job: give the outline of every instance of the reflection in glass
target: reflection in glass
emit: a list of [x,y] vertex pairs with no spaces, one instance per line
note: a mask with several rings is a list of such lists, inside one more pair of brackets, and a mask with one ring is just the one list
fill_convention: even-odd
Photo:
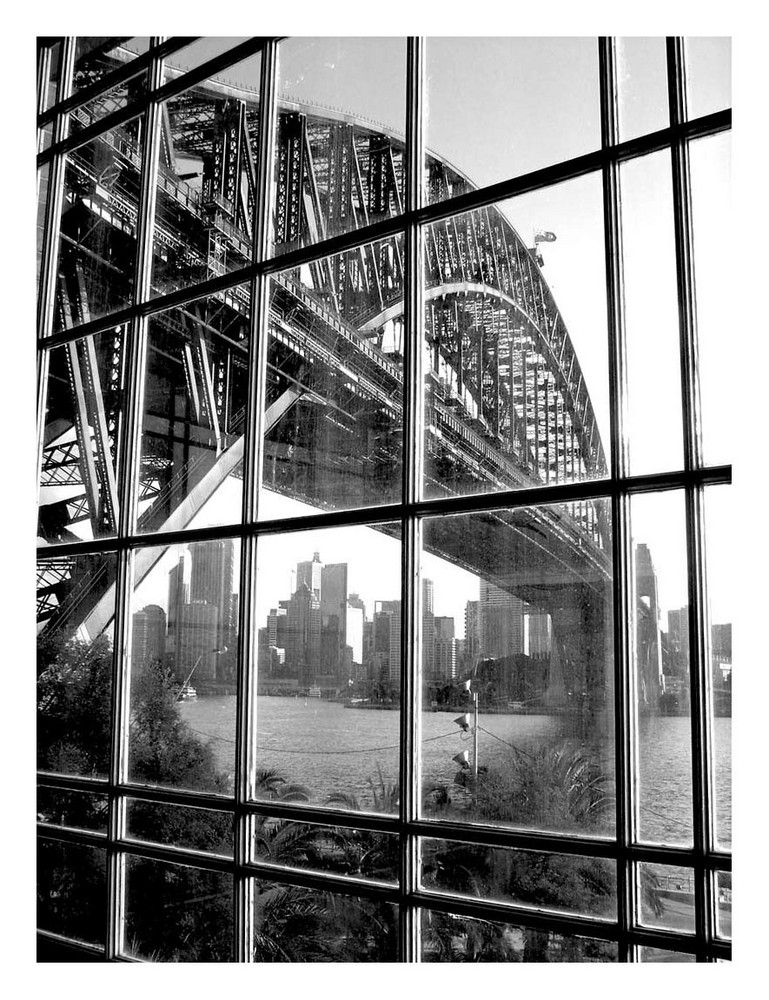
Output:
[[239,522],[241,516],[245,413],[246,407],[250,297],[246,286],[239,286],[150,317],[149,326],[141,452],[138,528],[140,532],[172,530],[205,525]]
[[125,950],[128,955],[156,962],[227,962],[234,960],[233,929],[233,880],[231,875],[128,856],[126,868]]
[[286,495],[317,508],[344,509],[399,501],[401,489],[403,380],[402,237],[322,259],[309,266],[281,273],[270,281],[270,336],[264,421],[265,449],[263,489]]
[[57,296],[54,314],[54,331],[66,330],[130,304],[134,280],[137,223],[143,137],[143,119],[135,119],[70,152],[66,157],[58,266]]
[[193,807],[186,807],[140,800],[131,798],[127,800],[126,818],[128,838],[193,849],[231,857],[233,853],[234,829],[234,818],[231,813]]
[[119,473],[118,455],[125,402],[126,326],[120,326],[104,333],[74,341],[50,351],[42,457],[39,478],[39,507],[38,536],[50,543],[117,535],[119,515],[118,477]]
[[[258,114],[258,93],[261,58],[258,54],[227,69],[227,83],[217,78],[207,80],[161,104],[163,131],[157,179],[157,203],[153,239],[152,294],[162,294],[244,267],[251,261],[256,192]],[[236,86],[230,82],[234,78],[243,82]]]
[[619,125],[619,139],[623,141],[666,127],[669,121],[667,78],[666,40],[662,37],[623,37],[617,39],[617,70]]
[[694,874],[691,869],[666,865],[639,863],[637,873],[638,881],[639,919],[642,925],[692,933],[695,926]]
[[[609,508],[606,500],[425,519],[423,527],[421,632],[423,653],[422,784],[426,810],[457,820],[539,828],[559,832],[574,830],[600,835],[612,833],[614,820],[613,783],[612,618]],[[442,644],[436,624],[446,617],[454,621],[453,668]],[[430,635],[434,637],[430,666]]]
[[[164,62],[168,79],[178,78],[181,72],[193,69],[212,59],[239,44],[248,40],[247,36],[217,36],[200,38],[167,57]],[[232,68],[227,68],[222,75],[229,76]],[[258,76],[254,82],[258,81]]]
[[131,606],[131,715],[129,731],[129,779],[138,783],[232,793],[234,770],[234,731],[236,715],[239,583],[240,544],[237,540],[223,539],[166,547],[138,548],[134,558],[134,590]]
[[[67,116],[70,134],[72,134],[90,127],[100,119],[121,110],[144,96],[147,88],[146,70],[139,74],[101,92],[98,96],[74,109]],[[140,166],[140,150],[135,152],[135,165],[138,170]]]
[[639,474],[683,467],[683,453],[679,335],[670,153],[662,152],[629,161],[620,167],[622,202],[625,307],[627,354],[627,418],[631,473]]
[[40,100],[40,113],[44,112],[51,108],[56,101],[61,65],[61,57],[62,45],[61,41],[57,41],[52,44],[41,46],[38,53],[38,66],[42,67],[41,92],[39,96]]
[[149,49],[149,37],[129,37],[81,36],[76,38],[75,58],[73,80],[73,93],[91,86],[104,79],[113,71],[136,58]]
[[37,215],[36,238],[36,278],[39,283],[45,234],[45,221],[48,207],[50,176],[50,164],[45,164],[38,170],[37,179]]
[[639,958],[641,962],[650,963],[675,963],[696,962],[695,955],[644,946],[639,949]]
[[553,963],[568,962],[618,962],[617,945],[613,942],[578,936],[560,934],[547,930],[467,917],[438,911],[422,910],[421,962],[544,962]]
[[110,769],[110,727],[113,653],[112,642],[117,560],[113,553],[39,559],[37,566],[37,755],[39,770],[93,777],[107,777]]
[[[262,863],[349,876],[393,883],[397,882],[399,869],[399,842],[396,836],[348,826],[324,826],[297,820],[255,815],[251,821],[253,860]],[[290,796],[279,793],[286,788],[277,782],[274,786],[277,798],[287,801],[304,801],[298,794]]]
[[102,849],[44,840],[38,842],[37,865],[37,925],[40,929],[92,944],[104,944],[107,924],[106,850]]
[[398,907],[392,903],[342,895],[268,881],[261,879],[255,880],[254,919],[254,962],[395,962],[398,958]]
[[279,95],[275,176],[277,186],[274,242],[278,251],[294,248],[374,223],[402,212],[405,193],[405,42],[401,38],[293,38],[281,42],[279,52]]
[[709,665],[712,746],[715,807],[715,839],[718,849],[731,850],[732,835],[732,619],[734,604],[734,549],[735,541],[734,500],[728,486],[706,488],[704,497],[707,606]]
[[514,850],[460,842],[424,839],[422,843],[422,884],[425,889],[457,893],[505,902],[512,902],[538,908],[616,919],[616,864],[610,860],[555,853]]
[[687,111],[690,119],[722,110],[732,105],[731,86],[731,39],[727,37],[693,37],[685,39],[687,80]]
[[698,345],[698,361],[704,462],[708,464],[728,463],[732,460],[734,448],[734,424],[723,416],[735,405],[737,380],[736,352],[728,332],[734,330],[734,297],[724,290],[733,287],[735,256],[724,251],[735,243],[731,215],[731,145],[729,132],[690,143],[690,165],[692,192],[692,214]]
[[[425,307],[425,491],[429,498],[597,478],[607,474],[601,439],[607,430],[606,320],[600,189],[597,174],[436,223],[425,229],[424,289]],[[383,314],[402,317],[402,298]],[[547,282],[558,286],[558,303]]]
[[428,38],[426,60],[428,119],[426,141],[430,151],[426,162],[429,203],[534,170],[600,147],[598,48],[595,38]]
[[400,543],[398,525],[386,524],[379,529],[343,528],[259,538],[257,549],[258,692],[256,716],[256,772],[254,794],[257,799],[313,802],[345,809],[397,813],[399,794],[399,735],[401,654]]
[[634,567],[634,597],[631,623],[635,641],[631,652],[634,664],[638,771],[636,794],[638,835],[641,841],[687,846],[692,843],[692,761],[691,744],[688,599],[684,497],[680,490],[666,493],[632,496],[630,503]]
[[91,830],[106,833],[108,817],[108,800],[106,795],[89,792],[71,791],[39,786],[37,796],[37,821],[52,825]]
[[716,872],[716,933],[721,937],[731,940],[732,934],[732,872]]

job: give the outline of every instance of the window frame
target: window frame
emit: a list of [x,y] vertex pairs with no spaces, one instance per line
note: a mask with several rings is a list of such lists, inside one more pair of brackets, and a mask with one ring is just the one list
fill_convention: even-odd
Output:
[[[193,39],[155,37],[147,54],[72,96],[75,38],[56,39],[62,46],[57,101],[37,117],[38,129],[53,124],[52,142],[37,158],[38,169],[49,164],[49,186],[38,301],[39,465],[49,356],[54,348],[127,323],[127,399],[119,462],[120,517],[116,537],[40,547],[39,560],[114,551],[118,561],[114,639],[111,767],[108,780],[40,773],[41,787],[107,794],[110,814],[106,833],[37,824],[41,839],[107,848],[108,923],[105,948],[94,948],[39,930],[42,943],[75,949],[81,958],[136,962],[124,950],[126,860],[129,855],[228,873],[234,877],[235,961],[253,962],[253,879],[275,877],[274,867],[246,859],[251,817],[262,815],[357,827],[399,836],[400,854],[398,887],[334,875],[284,869],[279,881],[399,904],[399,962],[420,961],[420,910],[429,909],[616,941],[619,962],[639,961],[643,946],[681,952],[708,963],[731,958],[731,943],[716,935],[717,872],[731,872],[731,857],[715,840],[703,495],[707,486],[731,483],[731,465],[704,465],[701,438],[689,142],[731,129],[730,109],[689,121],[686,111],[686,52],[683,38],[667,38],[669,126],[624,142],[619,139],[616,39],[598,38],[601,120],[601,149],[430,205],[423,198],[426,41],[410,36],[406,46],[406,192],[404,214],[302,248],[273,254],[270,249],[271,176],[276,136],[278,37],[255,37],[164,84],[163,59]],[[602,839],[463,825],[419,816],[420,789],[416,755],[420,730],[420,561],[422,523],[425,517],[597,498],[610,500],[612,517],[616,838]],[[597,171],[602,179],[609,343],[610,471],[604,479],[429,500],[423,496],[422,242],[428,224]],[[251,802],[249,777],[255,740],[256,655],[255,582],[256,552],[261,536],[314,528],[394,521],[401,522],[402,645],[400,735],[401,794],[398,816],[355,815],[323,806]],[[396,234],[404,235],[405,324],[402,503],[274,520],[258,519],[263,449],[262,410],[267,367],[269,284],[271,274]],[[234,796],[147,787],[128,782],[128,690],[133,556],[141,547],[222,538],[240,539],[240,601],[235,785]],[[142,423],[142,380],[150,317],[184,302],[246,282],[251,290],[249,382],[245,430],[244,489],[240,524],[139,535],[135,518]],[[169,294],[150,297],[151,252],[162,101],[257,52],[261,53],[260,126],[252,264]],[[632,543],[628,505],[634,494],[677,490],[685,496],[690,642],[693,847],[677,848],[637,843],[634,817],[635,728],[632,689]],[[683,414],[684,468],[662,474],[630,475],[625,420],[627,387],[623,294],[620,165],[660,149],[669,151],[672,174]],[[51,333],[57,266],[58,234],[67,153],[143,113],[146,117],[133,296],[130,305],[60,333]],[[576,916],[424,889],[419,880],[419,837],[574,853],[617,863],[617,920]],[[126,801],[134,797],[170,804],[208,806],[233,812],[236,843],[232,860],[191,849],[140,843],[127,837]],[[695,933],[640,927],[636,871],[642,863],[682,864],[694,870]],[[148,89],[142,98],[73,135],[67,135],[68,112],[140,70],[148,73]]]

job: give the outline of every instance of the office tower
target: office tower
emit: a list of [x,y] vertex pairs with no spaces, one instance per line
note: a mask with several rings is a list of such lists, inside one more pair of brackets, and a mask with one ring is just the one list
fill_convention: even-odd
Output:
[[297,564],[296,575],[296,591],[298,591],[301,585],[305,585],[314,595],[316,598],[320,599],[322,586],[322,575],[323,565],[320,559],[319,553],[315,551],[312,561],[304,561]]
[[523,616],[524,602],[511,594],[482,579],[480,583],[480,616],[481,646],[480,655],[484,657],[496,658],[514,655],[523,651]]
[[[322,636],[321,673],[331,682],[341,683],[343,673],[348,673],[345,669],[347,638],[347,586],[348,568],[346,563],[323,565],[320,574],[320,607]],[[313,567],[320,564],[313,563],[302,565]]]
[[166,631],[166,612],[157,605],[149,605],[132,615],[132,646],[131,659],[133,668],[138,669],[159,661],[163,662],[165,655]]
[[305,583],[300,583],[296,591],[286,605],[285,644],[287,673],[291,676],[296,677],[301,687],[308,687],[313,685],[321,664],[321,627],[320,600]]
[[433,606],[434,588],[432,579],[423,579],[422,583],[421,636],[422,658],[422,669],[425,677],[432,677],[435,672],[435,642]]
[[200,601],[183,604],[179,610],[179,619],[177,624],[176,673],[178,679],[184,681],[192,670],[194,675],[190,682],[194,685],[196,681],[216,681],[216,656],[219,620],[218,609],[214,605]]
[[225,539],[193,543],[190,547],[191,565],[189,594],[191,603],[204,602],[217,608],[218,616],[218,628],[215,646],[222,649],[234,646],[236,633],[236,623],[233,616],[234,547],[231,539]]
[[169,637],[175,636],[176,627],[181,606],[188,602],[188,584],[186,578],[186,573],[188,566],[186,558],[182,555],[177,564],[169,571],[168,602],[168,610],[167,625]]
[[457,655],[454,618],[440,616],[434,618],[434,677],[447,681],[454,679],[456,675]]
[[668,612],[668,644],[673,672],[682,677],[688,674],[689,654],[689,626],[688,605]]
[[374,620],[374,664],[379,672],[379,679],[387,680],[394,686],[399,686],[400,682],[401,615],[401,601],[376,601],[375,605]]
[[463,670],[473,670],[480,654],[481,640],[480,617],[480,601],[467,601],[465,608],[465,635],[463,655]]

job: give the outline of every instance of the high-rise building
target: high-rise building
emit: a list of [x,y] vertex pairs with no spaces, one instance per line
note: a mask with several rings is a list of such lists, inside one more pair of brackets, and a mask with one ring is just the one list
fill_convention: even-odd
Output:
[[465,635],[463,655],[463,668],[470,671],[477,663],[481,648],[480,601],[467,601],[465,608]]
[[668,644],[672,671],[682,677],[688,674],[689,654],[689,618],[688,605],[679,609],[668,611]]
[[438,616],[434,618],[435,651],[434,676],[442,680],[452,680],[456,677],[457,655],[455,632],[455,622],[453,617]]
[[155,662],[162,662],[165,657],[166,631],[166,612],[157,605],[149,605],[132,615],[132,651],[131,656],[133,668],[139,670]]
[[649,548],[645,543],[638,543],[635,548],[636,613],[635,617],[638,703],[648,709],[656,709],[660,696],[664,691],[659,619],[660,615],[658,599],[657,579]]
[[514,655],[523,652],[523,623],[524,601],[481,578],[480,585],[480,605],[481,656],[496,658]]
[[549,614],[538,609],[531,605],[527,605],[524,616],[524,645],[523,652],[528,656],[534,659],[544,659],[550,657],[552,636],[552,622]]
[[379,679],[388,680],[393,686],[398,686],[400,682],[401,617],[401,601],[376,601],[375,605],[374,620],[374,661],[381,674]]
[[233,647],[236,633],[236,621],[233,614],[234,545],[230,538],[210,541],[198,542],[190,546],[191,560],[190,585],[190,602],[204,602],[217,608],[218,620],[218,628],[216,646],[221,649]]
[[286,605],[285,643],[287,675],[297,678],[300,686],[309,687],[313,685],[320,669],[321,659],[321,625],[320,600],[306,584],[302,582]]
[[433,603],[434,595],[434,587],[432,579],[422,579],[421,637],[422,657],[422,668],[425,677],[432,677],[435,672],[435,639]]
[[325,565],[318,564],[314,563],[299,565],[309,566],[311,576],[315,565],[323,565],[320,574],[320,604],[322,639],[321,672],[329,682],[334,681],[339,685],[348,678],[341,676],[347,673],[346,667],[347,627],[347,584],[348,568],[346,563],[329,564]]
[[193,681],[216,681],[216,660],[218,645],[218,630],[219,620],[217,607],[204,601],[198,601],[181,605],[177,627],[176,652],[176,674],[178,679],[183,681],[194,670],[194,677]]
[[323,563],[321,562],[319,553],[315,551],[312,561],[304,561],[297,564],[296,575],[296,590],[298,590],[303,583],[316,597],[320,600],[322,588],[322,579]]

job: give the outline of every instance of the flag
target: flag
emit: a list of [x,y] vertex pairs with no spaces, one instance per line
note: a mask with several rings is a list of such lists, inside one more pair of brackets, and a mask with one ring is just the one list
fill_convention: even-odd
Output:
[[537,230],[534,239],[535,244],[541,242],[555,242],[557,238],[555,233],[549,231]]

